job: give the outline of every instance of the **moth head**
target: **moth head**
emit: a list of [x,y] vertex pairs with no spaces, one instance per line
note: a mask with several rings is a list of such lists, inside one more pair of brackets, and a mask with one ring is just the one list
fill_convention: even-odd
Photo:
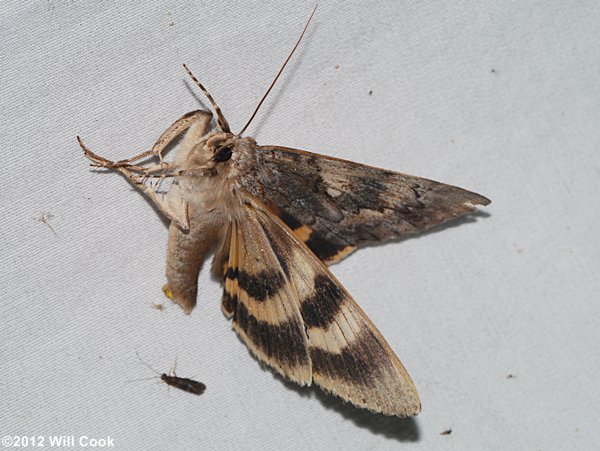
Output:
[[212,175],[229,173],[239,159],[247,154],[246,149],[256,144],[252,138],[236,136],[230,133],[215,132],[208,135],[199,143],[194,147],[188,161],[188,167],[191,168],[208,170]]
[[216,164],[212,166],[223,164],[227,164],[231,159],[234,153],[236,145],[234,136],[230,133],[217,133],[206,140],[205,149],[210,156],[210,161]]

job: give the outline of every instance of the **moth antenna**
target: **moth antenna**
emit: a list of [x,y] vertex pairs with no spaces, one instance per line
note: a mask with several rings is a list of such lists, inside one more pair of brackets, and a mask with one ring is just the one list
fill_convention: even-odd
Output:
[[177,357],[176,355],[174,362],[174,364],[172,368],[171,373],[174,375],[176,375]]
[[263,103],[277,81],[284,69],[296,50],[300,43],[307,29],[318,6],[318,3],[313,10],[298,40],[279,71],[266,92],[259,103],[249,120],[241,131],[237,136],[241,136],[245,131],[253,120]]
[[148,378],[143,378],[130,380],[124,381],[127,383],[143,381],[151,380],[152,379],[156,379],[156,377],[146,377]]
[[217,122],[222,131],[227,133],[231,133],[230,127],[220,108],[214,99],[211,95],[193,74],[186,64],[183,64],[183,66],[190,77],[194,82],[202,91],[208,99],[212,105],[217,115]]
[[142,363],[148,368],[160,376],[161,374],[161,373],[157,371],[144,361],[142,360],[137,351],[136,350],[136,354],[141,363]]

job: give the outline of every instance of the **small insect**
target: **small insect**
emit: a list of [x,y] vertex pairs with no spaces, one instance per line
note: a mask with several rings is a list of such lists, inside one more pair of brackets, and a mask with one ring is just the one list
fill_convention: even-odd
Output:
[[47,227],[48,227],[51,232],[56,236],[56,233],[53,227],[51,226],[50,222],[53,218],[54,220],[54,215],[52,213],[43,211],[40,214],[39,218],[33,218],[36,220]]
[[[186,66],[185,70],[211,103],[216,115],[216,125],[211,128],[212,112],[203,110],[193,111],[182,116],[161,135],[151,150],[117,163],[96,155],[78,139],[86,157],[97,167],[117,170],[148,196],[170,221],[164,294],[190,314],[196,303],[198,274],[206,254],[216,247],[212,271],[223,282],[222,311],[232,322],[233,328],[255,356],[286,378],[303,386],[314,384],[356,406],[376,412],[403,417],[416,415],[422,408],[416,388],[407,371],[381,334],[327,266],[345,258],[361,245],[413,234],[474,211],[476,205],[487,205],[490,201],[481,195],[434,181],[287,147],[258,145],[254,139],[243,135],[300,43],[313,16],[313,11],[300,37],[247,123],[238,133],[233,133],[227,120],[214,99]],[[173,178],[167,195],[145,183],[150,177]],[[173,162],[163,160],[164,148],[186,131]],[[140,165],[137,161],[153,157],[158,163]]]
[[171,370],[169,374],[159,372],[143,361],[136,351],[137,358],[147,367],[154,372],[159,375],[160,379],[169,385],[186,392],[197,395],[201,395],[206,391],[206,386],[204,383],[196,381],[192,379],[179,377],[175,374],[176,360],[172,370]]
[[154,303],[153,302],[152,307],[155,309],[160,311],[164,311],[165,310],[165,306],[164,304]]
[[442,435],[450,435],[452,433],[452,429],[448,429],[443,431],[439,434]]

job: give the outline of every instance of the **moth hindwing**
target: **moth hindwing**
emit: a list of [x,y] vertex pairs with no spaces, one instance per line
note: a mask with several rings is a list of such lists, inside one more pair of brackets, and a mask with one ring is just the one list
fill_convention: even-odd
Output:
[[[211,127],[212,113],[203,109],[183,115],[161,135],[151,150],[117,162],[96,155],[79,140],[81,147],[94,166],[117,170],[148,196],[170,221],[164,294],[188,313],[195,307],[198,275],[206,254],[214,248],[213,272],[223,283],[222,311],[232,322],[234,329],[257,358],[285,377],[301,385],[315,384],[357,406],[376,412],[403,417],[415,415],[420,411],[420,401],[412,380],[395,354],[377,329],[326,266],[346,257],[360,245],[413,234],[474,211],[477,205],[487,205],[489,200],[478,194],[438,182],[321,155],[278,146],[259,146],[253,138],[242,136],[265,98],[266,94],[241,132],[234,134],[215,100],[185,66],[192,79],[207,96],[217,116],[216,127]],[[168,162],[162,158],[168,145],[183,133],[183,138],[174,159]],[[150,180],[174,179],[166,195]],[[157,164],[137,162],[157,157]],[[290,57],[268,89],[268,94]]]

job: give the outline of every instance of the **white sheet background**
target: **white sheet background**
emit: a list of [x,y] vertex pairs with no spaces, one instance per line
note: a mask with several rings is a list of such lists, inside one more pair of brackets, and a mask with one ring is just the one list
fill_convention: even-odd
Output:
[[[167,228],[146,200],[118,175],[91,172],[74,139],[78,133],[100,154],[117,160],[147,149],[176,117],[199,106],[201,95],[186,78],[180,64],[187,61],[218,100],[234,129],[240,129],[296,40],[315,2],[65,1],[3,1],[0,6],[1,192],[0,219],[1,271],[0,337],[1,369],[0,435],[68,435],[113,438],[117,449],[596,449],[600,443],[598,400],[600,393],[599,239],[600,9],[596,1],[421,1],[322,1],[302,46],[249,131],[260,143],[292,146],[431,178],[478,191],[494,200],[482,217],[399,243],[365,248],[332,269],[383,333],[411,373],[422,397],[423,411],[415,420],[399,420],[363,412],[312,389],[294,388],[258,365],[230,328],[219,307],[220,287],[202,272],[198,306],[189,318],[173,304],[161,312],[151,306],[162,301]],[[136,359],[136,351],[151,365],[166,372],[178,357],[177,373],[206,382],[208,392],[199,398],[150,381],[126,382],[154,375]],[[53,214],[52,230],[36,220],[43,210]]]

